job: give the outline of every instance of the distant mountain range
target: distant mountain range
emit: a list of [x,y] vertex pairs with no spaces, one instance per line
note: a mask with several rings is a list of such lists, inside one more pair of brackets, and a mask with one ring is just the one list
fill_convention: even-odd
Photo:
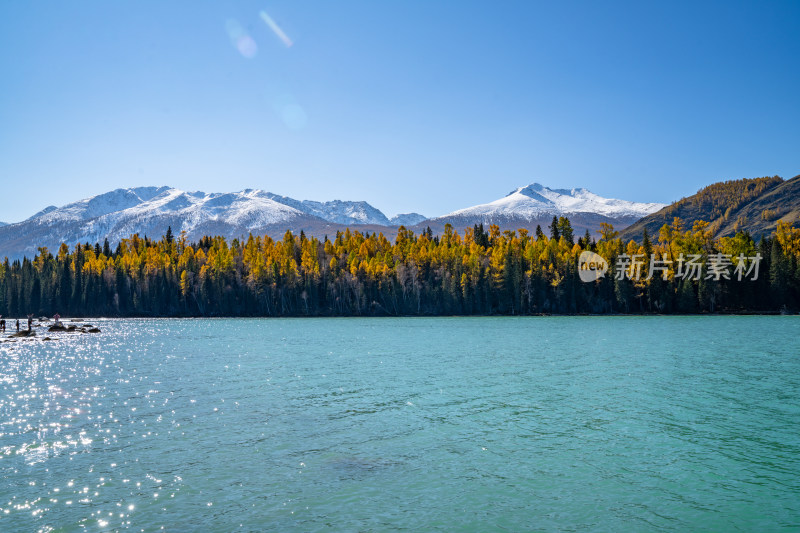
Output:
[[710,223],[709,228],[713,237],[733,236],[737,231],[747,231],[755,238],[771,235],[781,220],[795,224],[800,220],[800,175],[788,180],[775,176],[759,178],[734,180],[715,183],[700,190],[694,195],[684,198],[649,215],[624,229],[619,236],[625,241],[634,240],[641,242],[645,228],[650,236],[657,236],[660,229],[664,224],[671,224],[676,216],[682,220],[685,229],[691,229],[695,221],[702,220]]
[[381,231],[388,236],[394,236],[400,224],[418,232],[430,227],[440,233],[448,222],[459,232],[476,224],[497,224],[504,229],[527,228],[532,231],[538,224],[546,229],[554,216],[569,216],[577,235],[588,229],[594,236],[601,222],[609,222],[620,228],[662,208],[665,204],[632,202],[601,197],[583,189],[551,189],[536,183],[515,190],[503,198],[429,219],[417,213],[402,214],[390,219],[379,210],[366,202],[337,200],[326,202],[298,200],[259,190],[250,189],[231,193],[188,192],[168,187],[142,187],[116,190],[59,207],[49,206],[24,221],[0,227],[0,257],[7,256],[12,259],[35,255],[41,245],[55,252],[61,243],[101,243],[106,239],[113,244],[135,233],[160,238],[170,226],[175,236],[185,231],[190,242],[206,235],[222,235],[229,238],[258,233],[280,238],[287,230],[318,235],[332,235],[351,226],[363,231]]
[[540,184],[534,183],[525,187],[517,188],[504,197],[492,202],[462,209],[424,222],[435,231],[441,231],[447,222],[457,229],[482,223],[486,227],[493,223],[505,229],[523,228],[533,231],[538,224],[546,232],[554,216],[565,216],[569,218],[577,237],[588,230],[592,236],[596,236],[601,222],[613,224],[617,228],[623,228],[633,223],[641,218],[666,206],[662,203],[641,203],[601,197],[583,188],[563,189],[551,189]]
[[800,175],[786,181],[776,176],[716,183],[672,204],[642,203],[601,197],[583,188],[551,189],[537,183],[515,189],[502,198],[429,219],[418,213],[403,214],[390,218],[367,202],[334,200],[326,202],[298,200],[268,192],[250,189],[231,193],[188,192],[168,187],[143,187],[115,190],[59,207],[49,206],[21,223],[0,224],[0,258],[18,259],[24,256],[33,257],[41,245],[56,252],[61,243],[102,243],[106,238],[113,245],[135,233],[159,239],[170,226],[176,236],[185,231],[190,242],[206,235],[222,235],[229,238],[258,234],[280,238],[288,230],[321,236],[332,235],[349,227],[362,231],[382,232],[392,239],[401,224],[418,233],[429,228],[440,234],[447,223],[460,232],[477,224],[496,224],[505,230],[527,229],[532,232],[538,224],[546,233],[554,215],[569,217],[576,237],[588,230],[593,237],[602,222],[612,223],[623,240],[641,240],[644,228],[655,237],[661,227],[679,216],[688,230],[696,220],[708,221],[714,237],[733,235],[736,231],[747,230],[755,237],[770,234],[781,220],[796,223],[800,218]]
[[176,235],[185,230],[189,239],[197,239],[205,235],[245,236],[249,233],[281,236],[288,230],[332,234],[348,226],[383,229],[392,225],[394,220],[416,223],[425,219],[423,215],[412,213],[399,215],[392,220],[366,202],[333,201],[329,202],[300,201],[263,191],[250,189],[232,193],[188,192],[168,187],[140,187],[128,189],[119,189],[59,207],[49,206],[22,222],[0,227],[0,257],[18,258],[24,255],[32,257],[41,245],[55,252],[62,242],[72,245],[79,242],[102,243],[106,238],[113,244],[135,233],[160,238],[170,226]]

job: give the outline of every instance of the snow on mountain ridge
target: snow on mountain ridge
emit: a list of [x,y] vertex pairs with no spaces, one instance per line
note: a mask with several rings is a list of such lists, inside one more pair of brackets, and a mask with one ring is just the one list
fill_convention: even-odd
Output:
[[428,219],[424,215],[417,213],[413,212],[411,213],[404,213],[393,216],[389,221],[392,225],[402,226],[412,226],[421,222]]
[[118,189],[59,207],[51,206],[27,219],[50,225],[60,222],[76,222],[99,218],[102,226],[122,217],[152,215],[178,215],[187,217],[187,227],[192,228],[206,220],[221,221],[237,225],[245,221],[250,225],[279,223],[285,216],[312,215],[330,222],[345,224],[363,224],[390,225],[390,221],[383,213],[366,202],[354,202],[337,200],[324,202],[306,200],[300,201],[258,189],[249,189],[233,193],[221,193],[189,192],[164,186]]
[[181,218],[184,222],[180,229],[189,232],[202,223],[208,221],[215,221],[253,229],[303,215],[303,212],[270,199],[263,191],[243,191],[239,193],[219,193],[187,192],[177,189],[167,188],[149,200],[115,213],[110,213],[101,217],[101,221],[105,223],[124,218],[136,218],[157,215],[168,215]]
[[383,213],[366,202],[352,202],[337,200],[327,202],[299,201],[257,189],[247,189],[239,192],[219,193],[191,192],[163,186],[119,189],[57,207],[48,207],[27,220],[12,226],[26,224],[24,233],[35,230],[48,245],[63,242],[101,242],[106,238],[115,242],[136,233],[158,236],[170,225],[175,233],[185,231],[189,234],[215,232],[258,232],[269,226],[317,223],[336,223],[345,225],[366,224],[389,226],[390,222]]
[[462,228],[478,223],[494,223],[508,227],[533,229],[538,224],[547,225],[554,215],[570,217],[576,230],[595,232],[602,222],[614,223],[615,227],[626,226],[638,219],[661,208],[664,204],[631,202],[601,197],[583,188],[553,189],[535,183],[516,189],[500,199],[430,219],[416,213],[399,214],[390,219],[368,203],[337,200],[322,202],[307,200],[300,201],[258,189],[227,193],[191,192],[164,186],[119,189],[58,207],[50,206],[25,221],[0,227],[0,255],[19,259],[24,255],[33,257],[40,245],[54,251],[63,243],[69,244],[102,242],[106,238],[113,244],[136,233],[158,239],[170,226],[175,235],[185,231],[189,240],[208,235],[221,235],[231,238],[254,234],[282,236],[285,231],[330,234],[347,226],[367,224],[370,231],[383,227],[389,236],[392,232],[391,226],[403,225],[416,231],[431,225],[435,231],[442,231],[447,223]]
[[51,205],[46,207],[40,211],[36,213],[24,221],[26,221],[33,220],[58,209],[58,207],[53,205]]
[[345,224],[366,224],[389,225],[390,221],[382,212],[364,201],[345,201],[337,200],[322,202],[307,200],[301,201],[271,193],[265,193],[271,198],[277,202],[293,207],[301,211],[317,216],[331,222]]
[[[414,213],[389,218],[368,203],[336,200],[324,202],[293,199],[258,189],[251,189],[230,193],[189,192],[163,186],[120,189],[68,204],[59,208],[49,207],[29,219],[48,226],[63,223],[76,223],[86,226],[88,236],[98,236],[116,226],[136,229],[135,221],[143,221],[150,217],[168,217],[179,225],[174,231],[185,230],[189,232],[205,224],[216,223],[251,229],[282,223],[289,219],[310,215],[328,222],[340,224],[405,225],[410,226],[426,220],[424,216]],[[617,217],[640,218],[658,210],[665,205],[656,203],[640,203],[601,197],[584,188],[552,189],[537,183],[516,189],[498,200],[455,211],[436,219],[477,216],[488,219],[494,217],[532,219],[581,213],[592,213],[613,218]]]
[[47,208],[28,220],[36,219],[43,223],[53,223],[59,221],[77,221],[89,219],[120,211],[140,204],[147,201],[167,189],[167,187],[141,187],[128,189],[118,189],[99,195],[85,199],[57,208]]
[[584,188],[562,189],[551,189],[540,184],[534,183],[527,186],[515,189],[506,196],[495,201],[458,210],[438,218],[473,216],[489,216],[518,217],[532,219],[544,216],[562,216],[574,213],[594,213],[610,217],[642,217],[663,208],[666,204],[652,203],[642,203],[601,197]]
[[[160,188],[122,189],[70,204],[19,224],[31,224],[52,228],[47,239],[56,242],[102,242],[105,238],[114,243],[135,233],[160,235],[169,224],[175,233],[186,231],[189,235],[199,228],[208,228],[209,224],[221,227],[238,228],[239,232],[255,231],[273,224],[290,223],[308,217],[305,213],[272,200],[263,191],[253,191],[238,193],[219,193],[189,192],[167,187]],[[115,207],[123,208],[92,217],[94,213],[107,211]],[[82,214],[91,217],[76,220]]]

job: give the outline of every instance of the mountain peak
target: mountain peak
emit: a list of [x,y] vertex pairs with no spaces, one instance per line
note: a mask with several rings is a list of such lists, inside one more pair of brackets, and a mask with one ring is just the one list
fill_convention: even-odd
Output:
[[396,215],[390,219],[390,223],[394,225],[412,226],[420,223],[428,219],[424,215],[417,213],[413,212],[411,213],[402,213]]
[[[229,237],[278,231],[281,235],[287,230],[322,228],[326,231],[336,231],[335,225],[345,226],[364,225],[391,227],[400,224],[391,222],[382,212],[365,201],[351,201],[337,200],[322,202],[292,199],[257,189],[247,189],[238,192],[208,193],[200,191],[189,192],[166,186],[150,186],[116,189],[57,207],[50,206],[23,222],[0,228],[0,257],[6,255],[17,258],[23,255],[34,256],[37,246],[45,246],[54,251],[63,242],[71,245],[77,242],[101,242],[106,238],[111,242],[118,242],[134,233],[158,236],[170,226],[175,234],[185,230],[190,239],[208,235],[224,235]],[[425,217],[413,216],[404,220],[418,221]]]
[[57,206],[51,205],[50,205],[41,210],[30,217],[26,220],[32,220],[49,213],[58,209]]
[[71,221],[87,220],[134,207],[150,200],[170,189],[169,187],[150,187],[120,188],[59,207],[51,206],[39,212],[27,220],[38,220],[42,222]]
[[0,253],[16,257],[35,254],[37,245],[55,249],[62,243],[118,241],[136,233],[157,236],[171,226],[174,234],[185,230],[190,239],[210,235],[239,236],[254,233],[278,232],[282,235],[287,229],[333,233],[337,227],[360,225],[366,228],[429,225],[442,227],[448,222],[461,229],[477,223],[496,223],[510,229],[537,227],[537,223],[547,224],[556,216],[569,216],[576,229],[596,230],[600,222],[610,222],[619,228],[661,208],[664,204],[645,204],[601,197],[582,188],[552,189],[537,182],[516,189],[504,197],[488,203],[466,208],[432,220],[416,213],[399,214],[391,219],[366,201],[324,201],[298,200],[257,189],[247,189],[237,192],[209,193],[199,191],[189,192],[166,186],[120,188],[59,207],[50,206],[23,222],[0,228]]
[[540,201],[547,202],[549,201],[543,193],[552,192],[549,188],[538,183],[535,182],[524,187],[519,187],[507,195],[507,197],[517,194],[521,195]]
[[665,204],[643,203],[601,197],[583,188],[563,189],[552,189],[537,182],[516,189],[503,198],[487,203],[456,211],[438,218],[443,219],[449,217],[477,217],[488,221],[493,218],[529,220],[542,219],[554,216],[566,216],[578,214],[589,214],[612,219],[625,220],[627,224],[662,208]]
[[511,192],[508,196],[515,194],[520,194],[534,198],[541,197],[549,198],[554,195],[575,197],[588,194],[593,194],[588,189],[582,188],[560,189],[552,189],[537,182],[535,182],[527,186],[518,188]]

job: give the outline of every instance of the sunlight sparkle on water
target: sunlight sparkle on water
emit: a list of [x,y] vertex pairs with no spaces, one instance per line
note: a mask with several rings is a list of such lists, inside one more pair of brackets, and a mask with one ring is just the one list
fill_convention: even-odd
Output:
[[[460,530],[596,529],[600,522],[609,530],[789,530],[800,522],[800,442],[797,435],[800,361],[796,356],[798,317],[489,317],[401,319],[100,319],[103,335],[66,337],[56,342],[29,341],[0,352],[0,531],[141,531],[230,530],[234,520],[246,531],[335,529],[339,530],[430,529],[432,515]],[[750,337],[744,343],[735,333],[744,329]]]

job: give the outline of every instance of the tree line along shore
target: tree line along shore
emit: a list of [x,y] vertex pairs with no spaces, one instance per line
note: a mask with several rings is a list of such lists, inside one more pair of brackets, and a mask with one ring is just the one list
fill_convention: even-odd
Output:
[[[695,221],[689,229],[677,218],[654,235],[643,234],[642,242],[623,241],[613,227],[605,223],[595,238],[587,233],[576,240],[569,220],[561,216],[546,229],[502,231],[497,225],[477,225],[460,233],[448,225],[440,236],[428,230],[418,235],[401,226],[392,242],[381,234],[348,230],[321,239],[287,232],[281,240],[258,236],[230,240],[208,236],[190,244],[184,235],[174,236],[170,228],[159,240],[133,235],[112,249],[108,242],[60,246],[55,252],[40,247],[35,257],[0,263],[0,313],[6,317],[55,314],[135,317],[480,315],[659,313],[763,313],[796,312],[800,304],[800,230],[782,222],[772,235],[754,240],[747,232],[715,239],[704,221]],[[734,259],[727,276],[682,276],[682,257],[694,257],[705,263],[723,255]],[[600,279],[586,283],[579,279],[578,260],[583,251],[593,251],[607,260],[610,268]],[[656,257],[662,263],[656,275],[638,277],[614,270],[622,258],[646,258]],[[735,277],[736,257],[760,258],[757,277]]]

